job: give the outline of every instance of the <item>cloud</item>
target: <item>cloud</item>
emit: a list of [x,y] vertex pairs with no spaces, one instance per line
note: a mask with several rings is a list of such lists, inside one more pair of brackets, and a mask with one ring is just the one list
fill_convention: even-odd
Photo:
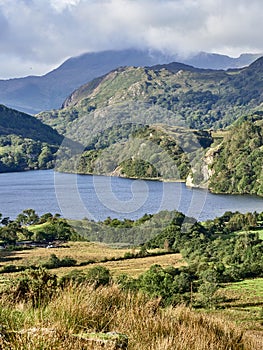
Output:
[[56,11],[61,12],[67,8],[70,8],[72,6],[76,6],[81,1],[79,0],[51,0],[50,2],[51,6],[53,6]]
[[12,76],[13,72],[27,75],[29,70],[25,67],[33,67],[32,74],[43,74],[45,70],[57,65],[67,58],[85,52],[127,48],[131,47],[160,49],[164,51],[186,55],[200,51],[216,52],[237,55],[243,52],[263,52],[263,43],[261,37],[263,30],[263,23],[262,19],[263,5],[262,0],[199,0],[0,0],[0,76],[5,77]]

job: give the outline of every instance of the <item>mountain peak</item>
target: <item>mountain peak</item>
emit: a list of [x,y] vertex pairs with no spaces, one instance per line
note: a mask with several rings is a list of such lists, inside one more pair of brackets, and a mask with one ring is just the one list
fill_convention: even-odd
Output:
[[262,69],[263,67],[263,56],[260,57],[254,61],[254,62],[250,64],[249,68],[258,68]]

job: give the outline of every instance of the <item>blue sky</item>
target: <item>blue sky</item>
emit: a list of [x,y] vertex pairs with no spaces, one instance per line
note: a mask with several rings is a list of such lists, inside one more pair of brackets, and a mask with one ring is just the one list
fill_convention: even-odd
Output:
[[262,38],[263,26],[262,16],[263,10],[263,0],[257,0],[96,0],[0,0],[0,78],[6,78],[30,75],[41,75],[56,67],[66,59],[87,52],[128,48],[132,47],[141,48],[157,49],[186,56],[201,51],[214,52],[237,56],[243,52],[263,52],[263,42]]

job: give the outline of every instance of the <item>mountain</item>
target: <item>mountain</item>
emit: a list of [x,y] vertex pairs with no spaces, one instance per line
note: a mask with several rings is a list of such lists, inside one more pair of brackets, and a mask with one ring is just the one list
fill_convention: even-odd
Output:
[[53,167],[55,156],[64,137],[59,134],[49,126],[42,123],[34,117],[18,111],[10,109],[3,105],[0,105],[0,172],[17,171],[36,169],[44,169]]
[[252,54],[245,54],[237,58],[233,58],[223,55],[216,54],[200,53],[189,58],[181,58],[177,55],[168,55],[159,51],[128,49],[130,50],[108,51],[93,53],[86,53],[77,57],[70,58],[56,69],[42,76],[31,76],[6,80],[0,80],[0,102],[8,106],[27,113],[34,114],[38,113],[43,110],[56,109],[60,107],[67,96],[74,90],[80,86],[110,71],[122,66],[149,66],[177,61],[201,68],[226,69],[231,68],[236,68],[248,65],[260,55]]
[[251,54],[245,53],[236,58],[230,57],[226,55],[222,55],[213,53],[200,52],[200,53],[190,58],[183,61],[186,64],[192,65],[199,68],[208,69],[220,70],[221,69],[225,70],[233,68],[239,68],[247,66],[260,57],[263,54]]
[[[148,67],[121,67],[84,85],[75,91],[65,100],[61,109],[41,113],[36,117],[53,126],[61,133],[83,144],[82,153],[71,157],[60,158],[57,164],[58,170],[70,172],[104,174],[140,178],[185,179],[193,171],[192,184],[199,186],[199,182],[204,181],[211,191],[217,193],[250,193],[262,195],[262,160],[263,70],[263,56],[245,68],[219,71],[200,69],[178,63]],[[209,160],[205,170],[207,174],[200,173],[202,166],[201,158]]]
[[40,113],[37,118],[57,129],[61,133],[77,141],[87,142],[89,137],[115,124],[122,124],[126,122],[146,124],[162,123],[170,125],[184,126],[191,129],[218,128],[226,127],[241,116],[260,107],[263,101],[263,56],[246,68],[224,71],[218,71],[199,69],[189,66],[175,63],[150,67],[122,67],[111,72],[84,85],[75,91],[65,100],[62,109]]

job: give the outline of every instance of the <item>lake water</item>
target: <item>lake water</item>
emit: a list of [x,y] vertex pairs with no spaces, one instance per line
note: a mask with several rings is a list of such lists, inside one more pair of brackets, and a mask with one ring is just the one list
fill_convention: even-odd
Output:
[[67,218],[80,219],[86,217],[95,221],[104,219],[109,216],[113,218],[127,218],[136,219],[147,213],[155,213],[165,209],[170,210],[176,209],[199,220],[211,219],[221,215],[226,211],[263,212],[263,199],[255,196],[235,195],[214,195],[205,190],[187,188],[184,183],[165,183],[154,181],[133,180],[114,177],[82,175],[66,174],[57,173],[51,170],[32,171],[17,173],[10,173],[0,174],[0,211],[3,215],[15,218],[23,209],[32,208],[40,215],[47,212],[58,213]]

